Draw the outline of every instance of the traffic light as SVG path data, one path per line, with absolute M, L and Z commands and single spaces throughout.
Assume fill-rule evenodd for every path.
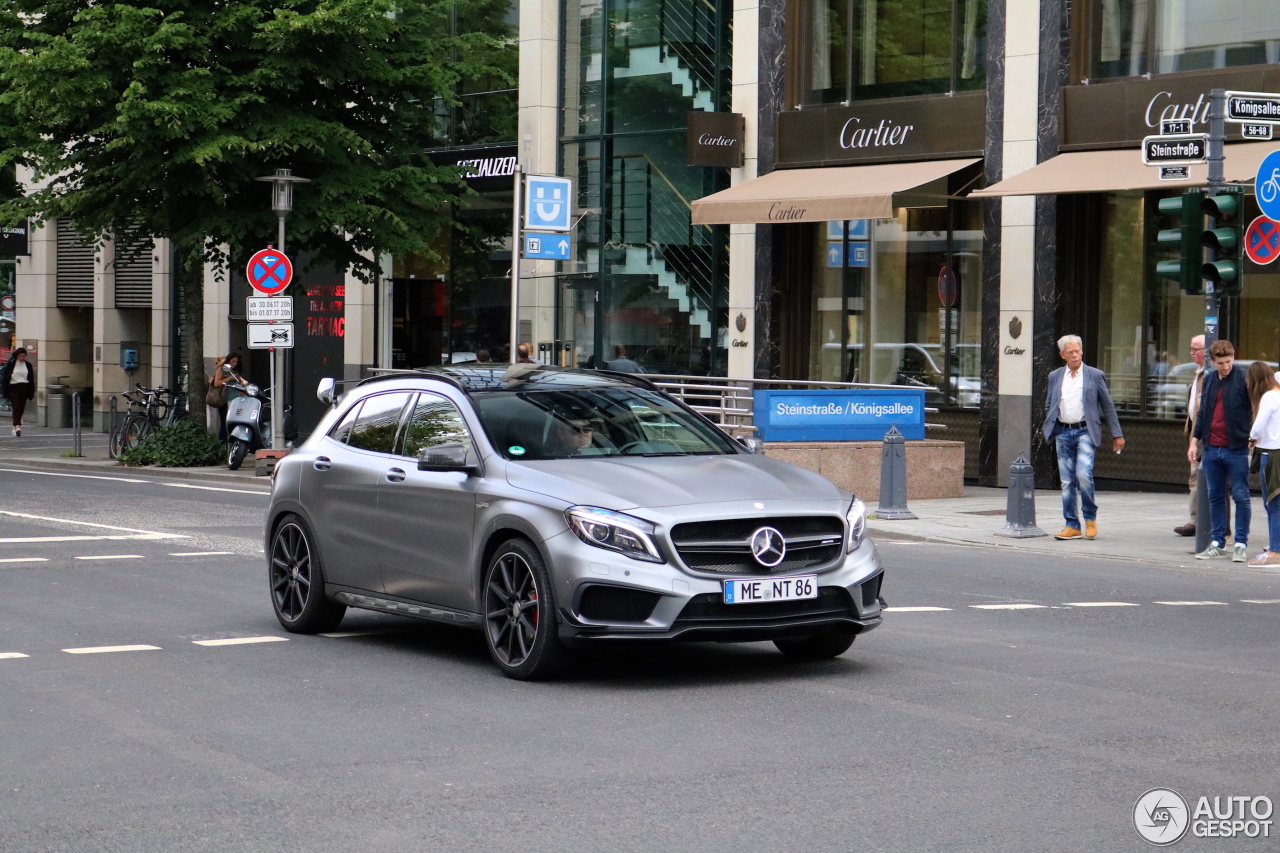
M 1200 295 L 1204 293 L 1201 274 L 1203 255 L 1201 236 L 1203 229 L 1203 216 L 1201 212 L 1201 204 L 1204 197 L 1201 192 L 1193 191 L 1179 196 L 1162 199 L 1158 202 L 1158 209 L 1161 214 L 1182 219 L 1179 228 L 1160 230 L 1157 234 L 1157 242 L 1160 246 L 1174 248 L 1177 252 L 1177 260 L 1159 261 L 1156 265 L 1157 276 L 1177 281 L 1182 290 L 1189 295 Z
M 1243 205 L 1241 192 L 1236 188 L 1218 194 L 1204 197 L 1200 209 L 1203 214 L 1214 218 L 1215 227 L 1203 231 L 1200 237 L 1201 244 L 1214 251 L 1214 260 L 1204 264 L 1200 272 L 1205 279 L 1214 282 L 1216 292 L 1220 294 L 1239 293 L 1242 287 L 1243 241 L 1241 214 Z

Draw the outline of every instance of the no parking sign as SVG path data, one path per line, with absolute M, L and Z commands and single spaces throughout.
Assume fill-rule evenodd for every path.
M 1270 264 L 1280 256 L 1280 223 L 1263 216 L 1259 216 L 1251 222 L 1246 230 L 1244 240 L 1244 250 L 1248 258 L 1256 264 L 1263 265 Z

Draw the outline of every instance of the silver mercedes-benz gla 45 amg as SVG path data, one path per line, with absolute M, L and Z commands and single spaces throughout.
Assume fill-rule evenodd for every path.
M 773 641 L 786 655 L 810 659 L 837 656 L 881 621 L 882 566 L 874 544 L 867 540 L 863 502 L 810 471 L 758 454 L 640 377 L 528 365 L 486 366 L 400 371 L 365 380 L 338 399 L 311 436 L 277 465 L 265 532 L 271 601 L 282 626 L 297 633 L 332 631 L 350 606 L 479 628 L 496 665 L 511 678 L 541 678 L 563 669 L 574 645 L 623 640 Z M 333 402 L 333 382 L 321 384 L 321 399 Z

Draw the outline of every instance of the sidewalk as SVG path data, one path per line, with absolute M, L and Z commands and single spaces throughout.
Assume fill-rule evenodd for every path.
M 144 474 L 151 476 L 239 484 L 252 484 L 266 488 L 270 488 L 270 477 L 255 475 L 252 459 L 247 460 L 241 470 L 232 473 L 223 465 L 193 468 L 127 467 L 108 457 L 108 436 L 86 430 L 81 432 L 82 457 L 63 457 L 62 454 L 73 447 L 72 429 L 57 429 L 24 426 L 22 438 L 12 437 L 7 426 L 0 433 L 0 465 L 18 465 L 35 468 L 71 471 L 86 473 Z
M 875 500 L 869 501 L 869 529 L 873 538 L 903 541 L 920 541 L 1014 549 L 1034 554 L 1047 553 L 1176 564 L 1187 567 L 1249 570 L 1275 574 L 1277 570 L 1253 569 L 1229 559 L 1194 561 L 1195 538 L 1174 535 L 1173 528 L 1187 522 L 1188 500 L 1187 495 L 1128 492 L 1098 492 L 1098 537 L 1094 540 L 1057 541 L 1052 536 L 1064 527 L 1060 494 L 1057 490 L 1039 490 L 1035 495 L 1037 525 L 1048 536 L 1017 540 L 993 535 L 1005 523 L 1006 489 L 966 487 L 962 498 L 911 501 L 908 507 L 919 519 L 896 521 L 874 519 Z M 1250 558 L 1267 547 L 1266 513 L 1260 499 L 1255 499 L 1249 540 Z

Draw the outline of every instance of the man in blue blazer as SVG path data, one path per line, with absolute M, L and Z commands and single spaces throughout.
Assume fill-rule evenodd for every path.
M 1060 355 L 1066 364 L 1050 373 L 1046 401 L 1046 418 L 1042 428 L 1045 439 L 1055 441 L 1061 484 L 1065 527 L 1055 538 L 1065 540 L 1082 538 L 1094 539 L 1097 534 L 1093 472 L 1095 451 L 1102 441 L 1101 416 L 1105 415 L 1116 453 L 1120 453 L 1125 443 L 1103 371 L 1083 364 L 1082 339 L 1075 335 L 1065 335 L 1058 340 Z M 1077 494 L 1081 511 L 1077 511 Z M 1084 524 L 1079 523 L 1083 513 Z

